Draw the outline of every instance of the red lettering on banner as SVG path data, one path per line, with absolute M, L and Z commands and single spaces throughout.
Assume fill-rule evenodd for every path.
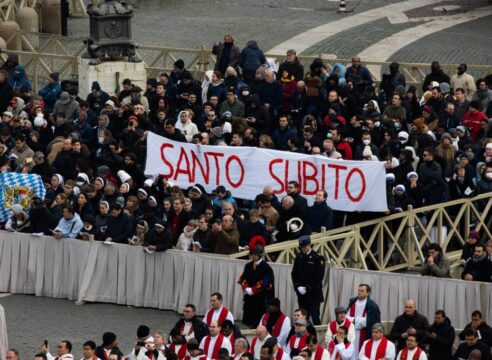
M 271 160 L 269 164 L 269 173 L 273 180 L 279 184 L 280 185 L 280 189 L 275 189 L 273 190 L 274 194 L 281 194 L 286 191 L 285 190 L 284 184 L 283 184 L 281 179 L 276 175 L 274 174 L 273 170 L 273 166 L 278 163 L 283 163 L 283 159 L 274 159 L 276 160 Z
M 161 158 L 164 164 L 169 167 L 169 173 L 165 174 L 166 173 L 162 173 L 162 176 L 167 177 L 172 177 L 174 172 L 174 169 L 171 163 L 167 160 L 165 156 L 164 151 L 167 147 L 171 148 L 175 148 L 174 147 L 172 144 L 163 143 L 160 148 Z
M 195 178 L 197 167 L 199 168 L 201 173 L 204 180 L 204 183 L 208 185 L 209 181 L 210 173 L 210 166 L 209 161 L 207 155 L 207 153 L 204 154 L 206 165 L 205 170 L 202 163 L 196 154 L 192 149 L 191 152 L 192 163 L 191 176 L 191 182 L 195 182 Z
M 215 161 L 216 173 L 216 185 L 220 185 L 220 169 L 218 157 L 224 157 L 224 155 L 223 153 L 215 152 L 207 152 L 207 155 L 209 155 L 213 157 Z
M 289 160 L 287 160 L 285 161 L 284 176 L 284 191 L 287 191 L 289 179 Z
M 354 168 L 349 171 L 349 172 L 346 178 L 345 185 L 345 191 L 347 195 L 348 198 L 353 202 L 359 202 L 362 198 L 364 195 L 366 188 L 366 182 L 365 177 L 362 171 L 358 168 Z M 349 183 L 351 178 L 354 173 L 355 173 L 359 174 L 362 183 L 360 193 L 355 197 L 352 196 L 349 189 Z
M 304 192 L 302 192 L 306 195 L 315 195 L 319 188 L 319 184 L 317 179 L 318 173 L 318 169 L 315 165 L 310 162 L 306 161 L 303 161 L 303 171 L 302 176 L 304 180 L 303 182 L 304 184 Z M 308 181 L 311 181 L 315 183 L 315 185 L 314 190 L 309 191 L 308 188 Z M 308 174 L 307 171 L 307 167 L 309 167 L 313 170 L 312 174 Z
M 303 193 L 304 191 L 304 183 L 302 180 L 302 175 L 301 170 L 302 166 L 301 161 L 298 161 L 297 164 L 297 174 L 299 186 L 299 193 Z
M 322 177 L 321 182 L 320 186 L 321 185 L 319 190 L 325 190 L 326 185 L 325 180 L 326 182 L 326 169 L 325 164 L 321 164 L 321 171 Z
M 174 174 L 174 180 L 176 180 L 180 173 L 188 176 L 188 180 L 190 183 L 194 181 L 191 178 L 190 166 L 190 162 L 187 154 L 185 149 L 181 148 L 180 154 L 176 166 L 177 168 Z M 185 168 L 181 168 L 182 163 L 184 158 L 186 166 Z
M 235 188 L 239 187 L 242 183 L 244 179 L 244 167 L 241 161 L 238 156 L 234 155 L 232 155 L 227 159 L 226 164 L 226 178 L 229 184 L 234 188 Z M 240 174 L 238 182 L 234 183 L 231 179 L 230 177 L 230 173 L 231 171 L 229 169 L 230 165 L 233 160 L 237 162 L 239 166 L 240 170 Z
M 334 168 L 335 170 L 335 180 L 334 199 L 336 200 L 338 199 L 339 191 L 339 184 L 340 170 L 347 170 L 347 166 L 340 165 L 334 164 L 328 164 L 328 168 Z

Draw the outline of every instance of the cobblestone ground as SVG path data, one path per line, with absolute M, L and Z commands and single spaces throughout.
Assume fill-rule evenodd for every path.
M 324 41 L 320 42 L 303 52 L 304 55 L 331 54 L 335 54 L 338 58 L 345 59 L 349 59 L 355 54 L 359 53 L 371 44 L 379 41 L 397 32 L 413 27 L 423 22 L 413 23 L 391 24 L 387 18 L 383 18 L 363 25 L 357 26 L 348 30 L 341 32 L 335 36 L 329 38 Z
M 490 40 L 492 37 L 492 16 L 488 16 L 479 19 L 455 26 L 443 31 L 431 34 L 401 49 L 390 58 L 390 61 L 395 60 L 410 62 L 422 62 L 427 63 L 440 58 L 442 63 L 457 64 L 464 61 L 470 64 L 487 65 L 492 65 L 492 53 L 490 50 Z
M 266 50 L 308 29 L 331 21 L 340 19 L 340 15 L 336 13 L 338 6 L 338 1 L 315 0 L 204 0 L 139 0 L 139 8 L 135 10 L 133 21 L 134 39 L 140 44 L 173 47 L 197 47 L 204 45 L 211 47 L 215 41 L 220 41 L 225 33 L 232 32 L 236 37 L 236 42 L 241 48 L 248 40 L 255 39 L 262 49 Z M 69 28 L 73 36 L 86 36 L 88 32 L 88 18 L 82 19 L 70 19 Z M 356 10 L 360 12 L 398 2 L 394 0 L 361 0 Z M 358 2 L 349 0 L 349 8 Z
M 6 317 L 9 346 L 18 349 L 22 360 L 32 359 L 34 355 L 40 351 L 44 338 L 49 341 L 51 353 L 56 355 L 56 346 L 60 340 L 65 339 L 72 341 L 74 358 L 79 359 L 82 355 L 82 344 L 88 340 L 93 340 L 100 346 L 103 332 L 112 331 L 117 335 L 122 351 L 126 354 L 131 350 L 136 334 L 136 330 L 140 324 L 146 324 L 153 331 L 161 329 L 168 332 L 180 316 L 176 312 L 153 309 L 135 308 L 119 305 L 92 303 L 77 307 L 72 301 L 25 295 L 14 295 L 0 298 L 0 303 L 4 308 Z
M 224 34 L 230 32 L 236 35 L 236 43 L 241 49 L 247 40 L 256 39 L 261 48 L 266 51 L 298 34 L 325 23 L 372 9 L 399 2 L 394 0 L 348 0 L 348 9 L 355 8 L 355 12 L 347 15 L 337 15 L 338 1 L 330 0 L 202 0 L 139 0 L 139 6 L 135 11 L 133 22 L 134 40 L 140 44 L 169 47 L 196 48 L 204 45 L 209 49 L 215 41 L 221 40 Z M 491 17 L 484 17 L 427 36 L 405 47 L 393 55 L 391 59 L 408 62 L 428 62 L 437 58 L 443 63 L 452 63 L 467 62 L 471 64 L 492 64 L 490 51 L 485 51 L 487 42 L 492 36 Z M 421 23 L 416 21 L 408 23 L 392 24 L 386 19 L 380 19 L 370 23 L 341 32 L 310 47 L 304 54 L 334 54 L 341 58 L 348 58 L 390 35 Z M 69 19 L 69 30 L 73 36 L 88 36 L 88 18 Z M 405 12 L 411 18 L 440 15 L 431 6 Z M 458 2 L 467 9 L 489 5 L 488 0 L 476 0 L 472 3 Z M 451 4 L 457 1 L 448 1 L 442 4 Z

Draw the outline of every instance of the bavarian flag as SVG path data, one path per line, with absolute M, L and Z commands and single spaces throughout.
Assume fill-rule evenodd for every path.
M 11 172 L 6 172 L 4 173 L 0 173 L 0 222 L 6 222 L 9 218 L 12 205 L 17 204 L 22 205 L 23 209 L 30 209 L 32 198 L 36 196 L 44 198 L 46 191 L 41 177 L 36 174 L 27 174 Z

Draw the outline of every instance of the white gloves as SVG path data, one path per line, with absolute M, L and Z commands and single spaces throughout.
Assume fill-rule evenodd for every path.
M 244 292 L 246 294 L 252 296 L 253 294 L 253 292 L 251 288 L 249 287 L 245 289 Z
M 297 288 L 298 291 L 301 295 L 305 295 L 307 291 L 306 287 L 300 286 L 298 287 Z

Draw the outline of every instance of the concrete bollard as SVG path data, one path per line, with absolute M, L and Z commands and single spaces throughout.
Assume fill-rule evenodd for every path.
M 33 8 L 25 7 L 19 9 L 16 14 L 16 20 L 21 29 L 27 31 L 34 33 L 38 33 L 39 24 L 39 20 L 37 12 Z M 37 50 L 39 47 L 39 39 L 38 35 L 34 34 L 26 34 L 26 37 L 32 47 Z M 23 40 L 22 45 L 23 50 L 31 51 L 31 47 Z
M 7 45 L 4 39 L 0 37 L 0 60 L 5 61 L 6 61 L 8 55 L 7 54 Z
M 20 27 L 15 21 L 5 21 L 0 23 L 0 37 L 4 39 L 7 43 L 7 49 L 10 50 L 21 51 L 21 37 L 17 35 L 10 39 L 14 34 L 18 34 Z

